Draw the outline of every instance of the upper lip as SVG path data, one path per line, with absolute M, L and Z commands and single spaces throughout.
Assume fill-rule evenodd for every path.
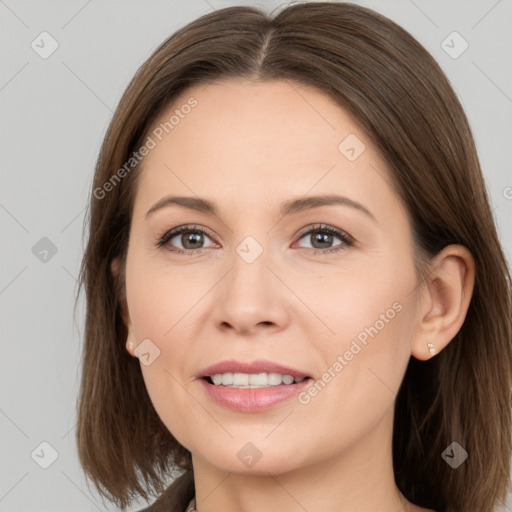
M 216 374 L 231 373 L 244 373 L 248 374 L 267 373 L 278 373 L 284 375 L 290 375 L 295 378 L 308 377 L 308 374 L 300 370 L 285 366 L 275 362 L 264 360 L 255 360 L 251 362 L 238 361 L 233 359 L 219 362 L 203 369 L 196 377 L 201 378 L 210 377 Z

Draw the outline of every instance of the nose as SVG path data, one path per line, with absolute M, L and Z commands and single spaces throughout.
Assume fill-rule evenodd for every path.
M 242 336 L 253 336 L 265 332 L 277 331 L 285 328 L 288 320 L 286 302 L 286 295 L 290 293 L 278 276 L 279 272 L 269 266 L 269 259 L 265 251 L 252 263 L 247 262 L 235 252 L 231 268 L 218 285 L 217 294 L 215 298 L 214 319 L 216 327 L 224 332 L 232 331 Z

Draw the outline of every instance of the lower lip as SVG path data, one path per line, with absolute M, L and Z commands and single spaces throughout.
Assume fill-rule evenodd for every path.
M 266 410 L 293 398 L 314 380 L 310 378 L 306 379 L 298 383 L 287 385 L 282 384 L 280 385 L 249 389 L 231 388 L 226 386 L 210 384 L 207 380 L 200 378 L 200 382 L 212 400 L 218 404 L 237 411 L 248 412 L 256 412 Z

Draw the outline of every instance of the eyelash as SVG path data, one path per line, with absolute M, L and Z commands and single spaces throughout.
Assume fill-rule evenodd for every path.
M 333 247 L 325 249 L 312 249 L 314 254 L 320 254 L 325 255 L 343 250 L 347 247 L 353 246 L 355 241 L 350 235 L 336 228 L 323 224 L 320 224 L 307 228 L 298 235 L 299 240 L 305 236 L 314 232 L 326 232 L 340 238 L 343 242 Z M 183 233 L 189 232 L 194 233 L 201 233 L 211 238 L 207 231 L 195 225 L 186 225 L 166 232 L 161 236 L 157 238 L 155 245 L 160 249 L 164 246 L 173 238 Z M 170 246 L 166 249 L 175 253 L 192 255 L 199 253 L 208 248 L 200 248 L 196 250 L 191 249 L 184 250 Z

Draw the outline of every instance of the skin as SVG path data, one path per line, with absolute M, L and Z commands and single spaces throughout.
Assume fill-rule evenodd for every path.
M 145 158 L 134 205 L 126 265 L 125 319 L 129 332 L 126 349 L 135 357 L 134 347 L 148 337 L 161 351 L 150 365 L 140 364 L 147 389 L 158 415 L 179 442 L 192 452 L 198 512 L 228 511 L 331 511 L 334 512 L 427 510 L 405 501 L 394 483 L 391 451 L 394 400 L 411 356 L 424 360 L 435 357 L 453 338 L 462 325 L 474 285 L 474 261 L 465 247 L 449 245 L 433 260 L 433 270 L 421 285 L 414 265 L 413 236 L 408 215 L 391 185 L 392 177 L 379 152 L 349 115 L 322 93 L 308 86 L 277 81 L 269 82 L 224 81 L 187 90 L 154 122 L 153 129 L 193 96 L 199 103 Z M 317 380 L 347 351 L 355 337 L 397 302 L 403 307 L 307 405 L 294 399 L 263 412 L 236 412 L 212 403 L 196 378 L 199 371 L 210 364 L 233 358 L 247 361 L 266 358 L 307 372 Z M 348 205 L 330 205 L 280 217 L 279 209 L 285 199 L 336 193 L 365 205 L 375 219 Z M 218 217 L 173 205 L 156 211 L 146 219 L 146 211 L 167 194 L 207 198 L 220 208 Z M 188 249 L 190 254 L 175 254 L 167 248 L 201 247 L 201 242 L 188 246 L 185 233 L 170 240 L 164 248 L 154 246 L 159 236 L 178 226 L 190 224 L 204 228 L 203 249 Z M 335 235 L 330 244 L 318 243 L 312 234 L 300 234 L 320 222 L 348 233 L 356 242 L 350 247 Z M 365 144 L 365 150 L 351 163 L 337 147 L 348 134 L 355 134 Z M 253 263 L 247 263 L 235 250 L 247 236 L 253 237 L 264 251 Z M 249 441 L 262 453 L 258 462 L 249 468 L 237 457 L 237 453 Z M 321 251 L 340 245 L 341 251 L 321 254 Z M 111 265 L 116 276 L 119 268 L 117 260 Z M 436 354 L 430 354 L 427 344 L 432 342 Z

